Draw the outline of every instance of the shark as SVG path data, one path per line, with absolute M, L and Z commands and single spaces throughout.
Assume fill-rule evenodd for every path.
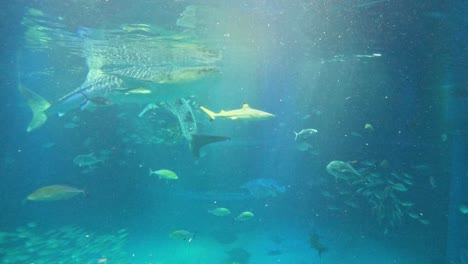
M 135 104 L 146 105 L 157 102 L 172 101 L 196 94 L 202 88 L 207 86 L 201 81 L 208 77 L 214 76 L 221 71 L 217 64 L 222 58 L 219 51 L 210 47 L 195 35 L 174 31 L 165 30 L 154 26 L 142 24 L 132 25 L 123 25 L 119 28 L 107 29 L 86 29 L 86 34 L 77 34 L 67 31 L 65 25 L 54 23 L 54 19 L 45 14 L 39 19 L 33 13 L 25 16 L 26 33 L 39 25 L 46 27 L 47 38 L 51 40 L 46 43 L 37 38 L 29 36 L 27 48 L 31 50 L 41 52 L 46 48 L 52 50 L 66 50 L 70 55 L 81 57 L 85 62 L 88 70 L 84 80 L 81 84 L 52 103 L 33 91 L 21 85 L 19 91 L 33 112 L 33 118 L 26 131 L 30 132 L 42 126 L 52 114 L 63 115 L 71 111 L 82 110 L 89 105 L 96 106 Z
M 276 116 L 270 113 L 255 109 L 251 108 L 248 104 L 243 104 L 242 108 L 233 110 L 227 110 L 229 111 L 222 110 L 218 113 L 214 113 L 214 112 L 200 105 L 201 110 L 209 116 L 211 121 L 218 117 L 228 119 L 235 120 L 239 119 L 250 120 L 259 120 L 268 119 Z

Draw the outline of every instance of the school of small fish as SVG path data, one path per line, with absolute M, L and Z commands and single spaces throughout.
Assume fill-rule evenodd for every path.
M 34 223 L 29 223 L 25 226 L 22 226 L 13 231 L 7 232 L 0 232 L 0 249 L 1 263 L 9 264 L 30 263 L 44 264 L 51 263 L 103 263 L 107 262 L 112 263 L 130 263 L 130 255 L 124 249 L 127 239 L 128 233 L 124 228 L 111 233 L 105 234 L 90 232 L 81 228 L 70 226 L 66 226 L 56 229 L 43 230 L 41 227 Z
M 390 170 L 386 161 L 379 164 L 368 161 L 351 163 L 343 161 L 332 161 L 327 165 L 326 169 L 334 178 L 336 190 L 340 191 L 323 190 L 322 195 L 337 204 L 328 207 L 331 210 L 359 209 L 370 211 L 380 225 L 384 227 L 385 234 L 403 223 L 404 218 L 413 219 L 422 224 L 426 225 L 430 223 L 421 211 L 416 208 L 414 203 L 407 200 L 407 193 L 413 186 L 413 176 L 405 172 L 398 172 Z

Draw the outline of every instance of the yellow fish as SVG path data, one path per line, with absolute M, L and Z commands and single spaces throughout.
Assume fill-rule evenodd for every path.
M 174 180 L 178 179 L 178 178 L 177 174 L 172 171 L 166 169 L 162 169 L 160 170 L 154 171 L 150 169 L 149 170 L 149 175 L 155 174 L 158 175 L 159 179 L 167 179 Z

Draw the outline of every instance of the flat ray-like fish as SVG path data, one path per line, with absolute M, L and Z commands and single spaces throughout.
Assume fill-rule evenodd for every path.
M 177 117 L 182 133 L 188 142 L 193 155 L 198 158 L 200 155 L 200 149 L 204 146 L 211 143 L 223 141 L 227 140 L 230 138 L 219 136 L 205 135 L 197 134 L 198 130 L 194 114 L 190 105 L 187 100 L 183 99 L 178 99 L 172 102 L 165 102 L 164 105 L 167 109 Z

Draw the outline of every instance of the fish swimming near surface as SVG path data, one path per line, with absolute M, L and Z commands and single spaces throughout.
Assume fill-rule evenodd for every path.
M 81 190 L 70 186 L 64 185 L 51 185 L 49 186 L 41 187 L 28 195 L 26 199 L 32 201 L 51 201 L 64 200 L 69 199 L 76 196 L 80 194 L 85 194 L 84 190 Z
M 234 120 L 240 119 L 249 120 L 259 120 L 268 119 L 274 117 L 274 115 L 270 113 L 255 109 L 251 108 L 248 104 L 243 104 L 242 108 L 233 110 L 227 110 L 229 111 L 222 110 L 218 113 L 215 113 L 208 109 L 200 105 L 201 110 L 207 114 L 210 118 L 211 121 L 218 117 L 223 118 Z
M 295 135 L 295 141 L 299 138 L 297 137 L 304 139 L 309 137 L 318 133 L 319 132 L 315 129 L 310 128 L 308 129 L 303 129 L 299 132 L 293 131 Z

